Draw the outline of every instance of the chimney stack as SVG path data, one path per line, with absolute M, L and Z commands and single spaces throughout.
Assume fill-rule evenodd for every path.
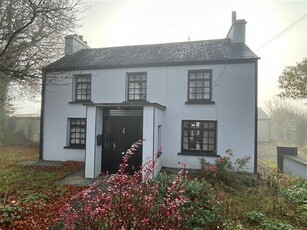
M 65 56 L 68 55 L 72 55 L 76 52 L 82 49 L 86 49 L 90 48 L 87 44 L 87 42 L 85 41 L 83 41 L 83 36 L 79 35 L 79 36 L 76 34 L 72 34 L 74 35 L 69 35 L 65 36 Z
M 233 11 L 232 14 L 232 24 L 230 29 L 226 37 L 230 39 L 232 43 L 245 43 L 245 30 L 246 24 L 247 22 L 243 19 L 236 20 L 236 11 Z

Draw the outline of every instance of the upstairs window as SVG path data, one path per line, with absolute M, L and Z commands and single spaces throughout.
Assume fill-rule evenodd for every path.
M 202 103 L 211 102 L 212 100 L 212 70 L 194 70 L 188 72 L 188 102 L 193 103 Z
M 75 78 L 75 101 L 90 101 L 91 99 L 91 76 L 89 75 L 77 75 Z
M 127 97 L 128 101 L 146 101 L 147 93 L 147 74 L 145 73 L 128 73 L 128 84 Z
M 210 154 L 214 154 L 216 151 L 217 128 L 217 122 L 215 121 L 195 121 L 185 120 L 183 121 L 182 122 L 182 152 L 184 153 L 188 153 L 192 154 L 197 152 L 199 153 Z
M 86 136 L 86 119 L 84 118 L 70 118 L 69 121 L 69 132 L 69 146 L 72 147 L 81 148 L 85 148 Z

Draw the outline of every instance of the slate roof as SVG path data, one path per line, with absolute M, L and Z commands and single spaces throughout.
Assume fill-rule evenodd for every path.
M 236 63 L 253 61 L 259 57 L 245 44 L 237 44 L 233 43 L 227 38 L 224 39 L 210 40 L 159 44 L 126 46 L 105 48 L 101 48 L 83 49 L 70 56 L 66 56 L 45 67 L 43 70 L 48 72 L 53 71 L 100 69 L 114 68 L 137 67 L 162 66 L 189 65 L 216 63 Z

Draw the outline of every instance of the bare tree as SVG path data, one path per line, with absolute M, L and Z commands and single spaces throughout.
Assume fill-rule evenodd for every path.
M 271 134 L 274 140 L 298 145 L 303 146 L 307 141 L 307 114 L 300 110 L 292 106 L 285 100 L 278 98 L 273 98 L 273 99 L 265 103 L 267 111 L 269 112 L 270 122 L 270 128 Z
M 73 30 L 77 25 L 79 13 L 85 10 L 85 4 L 80 0 L 0 0 L 0 84 L 17 84 L 21 86 L 23 91 L 35 88 L 41 80 L 41 68 L 57 58 L 63 53 L 63 38 L 68 32 Z M 6 99 L 8 95 L 3 95 L 2 101 Z

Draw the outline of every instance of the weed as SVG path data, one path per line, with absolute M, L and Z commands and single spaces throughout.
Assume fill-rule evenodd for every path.
M 211 164 L 203 158 L 200 159 L 201 171 L 202 175 L 209 181 L 216 184 L 216 183 L 221 181 L 229 185 L 233 185 L 242 183 L 249 186 L 253 186 L 257 185 L 257 180 L 253 177 L 252 177 L 247 173 L 243 171 L 246 167 L 246 165 L 250 159 L 249 155 L 242 158 L 237 158 L 234 163 L 230 160 L 233 156 L 232 150 L 228 149 L 224 157 L 220 157 L 216 159 L 214 164 Z
M 16 201 L 12 201 L 10 204 L 6 205 L 4 205 L 0 204 L 0 224 L 2 224 L 4 226 L 9 226 L 12 222 L 17 220 L 21 218 L 21 215 L 22 209 Z

